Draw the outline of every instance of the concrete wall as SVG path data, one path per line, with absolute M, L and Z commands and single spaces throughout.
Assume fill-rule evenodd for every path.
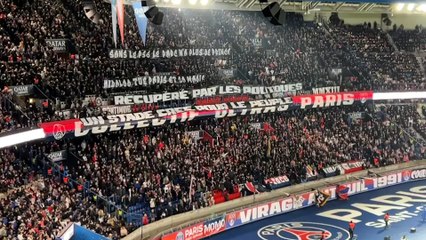
M 364 177 L 368 174 L 367 170 L 362 171 L 350 174 L 327 178 L 316 181 L 295 185 L 280 189 L 267 193 L 257 194 L 259 195 L 245 197 L 213 206 L 208 208 L 201 209 L 181 214 L 175 215 L 140 228 L 123 239 L 126 240 L 130 240 L 151 239 L 162 234 L 170 231 L 173 229 L 182 228 L 189 224 L 198 222 L 204 219 L 213 217 L 215 215 L 247 207 L 256 204 L 269 201 L 280 198 L 289 194 L 294 194 L 308 191 L 313 188 L 315 189 L 329 185 L 333 185 L 360 177 Z M 387 172 L 391 172 L 399 170 L 420 167 L 426 168 L 426 160 L 416 161 L 370 170 L 375 173 L 382 174 Z

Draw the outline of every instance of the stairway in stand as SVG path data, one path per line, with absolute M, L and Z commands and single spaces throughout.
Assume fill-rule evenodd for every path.
M 394 49 L 394 51 L 399 52 L 399 50 L 394 41 L 393 40 L 393 39 L 388 32 L 386 32 L 386 36 L 388 41 Z

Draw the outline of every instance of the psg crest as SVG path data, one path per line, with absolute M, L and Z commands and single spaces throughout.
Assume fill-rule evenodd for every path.
M 284 239 L 285 240 L 316 240 L 320 239 L 323 232 L 325 233 L 327 240 L 349 240 L 350 238 L 349 232 L 342 228 L 337 226 L 326 224 L 311 222 L 284 222 L 282 223 L 278 223 L 266 226 L 258 230 L 258 235 L 261 239 L 266 240 Z

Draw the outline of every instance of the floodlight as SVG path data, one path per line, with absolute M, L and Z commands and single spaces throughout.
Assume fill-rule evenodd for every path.
M 411 12 L 412 11 L 414 10 L 416 4 L 412 3 L 411 3 L 407 5 L 407 10 Z
M 397 3 L 395 6 L 395 10 L 398 11 L 402 11 L 403 7 L 404 9 L 405 4 L 403 3 Z

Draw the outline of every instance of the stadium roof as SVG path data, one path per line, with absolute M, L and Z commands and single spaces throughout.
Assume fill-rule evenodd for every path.
M 292 12 L 302 12 L 307 14 L 311 14 L 315 12 L 336 12 L 359 13 L 419 13 L 426 14 L 426 0 L 402 0 L 398 1 L 390 0 L 353 0 L 349 2 L 325 1 L 311 1 L 289 0 L 276 0 L 285 11 Z M 212 9 L 237 10 L 258 11 L 266 6 L 267 4 L 261 5 L 258 0 L 154 0 L 157 6 L 162 7 L 189 8 L 194 8 L 201 9 L 205 8 Z M 138 0 L 125 0 L 126 5 Z M 269 0 L 270 4 L 274 0 Z M 111 0 L 103 0 L 108 2 Z

